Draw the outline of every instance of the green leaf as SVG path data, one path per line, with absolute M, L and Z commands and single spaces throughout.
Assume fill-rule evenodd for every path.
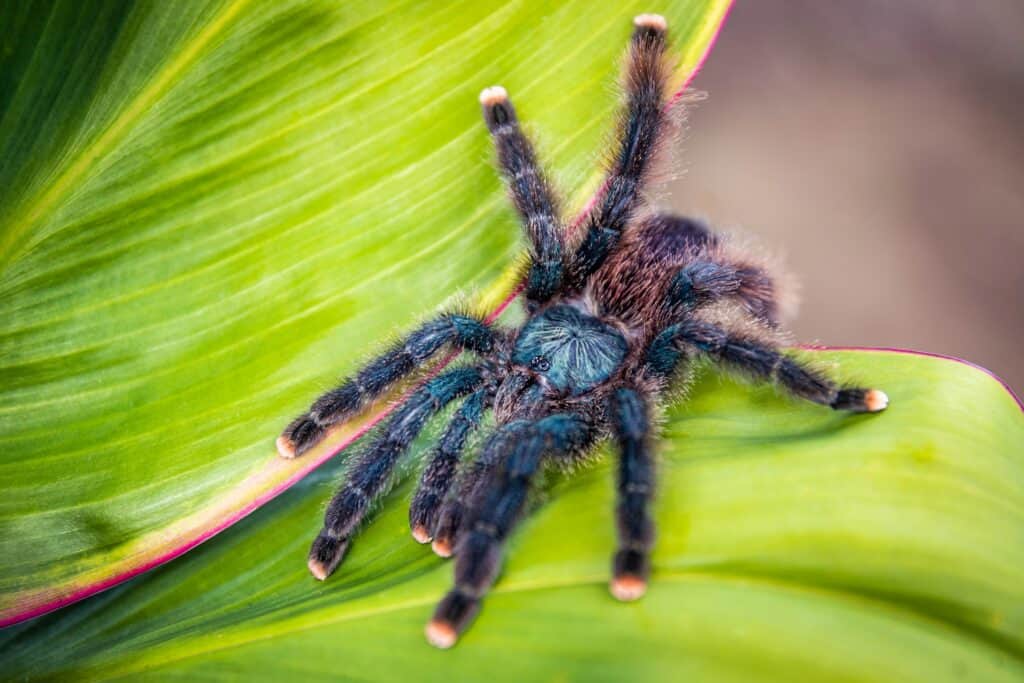
M 332 436 L 332 443 L 292 463 L 272 455 L 273 437 L 314 392 L 356 366 L 380 340 L 459 293 L 491 308 L 513 284 L 519 233 L 494 172 L 475 99 L 482 86 L 500 82 L 509 88 L 576 206 L 595 188 L 594 159 L 615 107 L 614 79 L 633 13 L 658 8 L 673 27 L 683 80 L 706 50 L 729 4 L 723 0 L 679 0 L 660 7 L 626 4 L 266 2 L 7 4 L 0 12 L 0 181 L 0 621 L 15 621 L 112 586 L 225 531 L 178 560 L 71 607 L 0 632 L 0 667 L 5 679 L 159 679 L 560 680 L 1020 680 L 1024 675 L 1024 420 L 1014 398 L 986 373 L 952 360 L 881 351 L 806 352 L 815 359 L 841 362 L 840 376 L 886 389 L 893 403 L 883 415 L 843 416 L 707 373 L 688 400 L 668 408 L 657 514 L 660 532 L 651 591 L 639 604 L 619 605 L 605 589 L 613 536 L 610 458 L 560 481 L 511 542 L 507 569 L 477 622 L 453 652 L 427 647 L 421 628 L 450 581 L 450 567 L 410 540 L 406 520 L 408 484 L 394 490 L 331 581 L 314 582 L 303 560 L 345 458 L 328 458 L 380 412 L 380 406 Z
M 421 630 L 451 579 L 451 566 L 411 540 L 406 524 L 407 485 L 395 491 L 356 542 L 340 571 L 323 584 L 309 577 L 303 560 L 340 465 L 331 463 L 238 525 L 177 561 L 95 598 L 0 635 L 0 655 L 10 676 L 101 679 L 436 680 L 537 680 L 1020 681 L 1024 673 L 1024 423 L 1020 406 L 991 376 L 961 362 L 918 355 L 873 351 L 819 351 L 806 356 L 840 364 L 842 376 L 886 388 L 893 403 L 878 415 L 843 415 L 706 373 L 688 401 L 674 404 L 667 414 L 656 518 L 660 529 L 651 589 L 641 602 L 624 605 L 612 600 L 606 588 L 613 537 L 613 486 L 608 457 L 557 484 L 540 510 L 526 521 L 511 543 L 505 571 L 480 616 L 454 650 L 442 652 L 427 646 Z
M 333 444 L 292 463 L 274 456 L 273 437 L 318 391 L 352 369 L 391 332 L 408 327 L 460 292 L 484 306 L 511 287 L 520 234 L 491 162 L 490 144 L 476 103 L 480 88 L 499 82 L 510 89 L 523 116 L 540 134 L 541 148 L 579 205 L 595 184 L 595 159 L 616 107 L 615 77 L 639 2 L 595 7 L 593 3 L 477 3 L 197 0 L 190 2 L 96 2 L 2 3 L 0 63 L 0 447 L 0 624 L 10 623 L 84 597 L 176 556 L 247 514 L 314 468 L 358 430 L 358 421 L 333 436 Z M 704 54 L 728 7 L 726 0 L 677 0 L 661 6 L 671 23 L 682 81 Z

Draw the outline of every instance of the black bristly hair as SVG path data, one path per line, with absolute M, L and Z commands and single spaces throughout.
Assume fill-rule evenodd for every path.
M 322 580 L 335 570 L 374 499 L 382 493 L 402 456 L 432 416 L 462 397 L 430 456 L 410 506 L 409 521 L 413 536 L 442 556 L 456 554 L 454 586 L 437 607 L 427 627 L 427 638 L 437 647 L 450 647 L 470 624 L 499 572 L 503 545 L 526 510 L 531 487 L 545 465 L 576 462 L 601 440 L 609 437 L 618 451 L 617 506 L 618 548 L 612 557 L 610 591 L 619 600 L 636 600 L 646 591 L 656 527 L 651 508 L 655 487 L 655 408 L 664 391 L 690 374 L 682 372 L 697 355 L 736 369 L 755 381 L 772 381 L 792 396 L 845 411 L 874 412 L 886 408 L 888 398 L 879 390 L 843 386 L 780 349 L 777 343 L 778 310 L 776 282 L 770 272 L 696 220 L 645 210 L 644 195 L 653 157 L 670 129 L 666 21 L 658 15 L 637 16 L 625 69 L 625 103 L 613 159 L 599 197 L 582 222 L 583 237 L 577 242 L 570 240 L 550 186 L 503 87 L 487 88 L 480 96 L 485 122 L 493 137 L 498 163 L 530 244 L 530 265 L 526 280 L 527 320 L 516 330 L 503 330 L 473 316 L 448 313 L 424 324 L 318 400 L 280 435 L 277 448 L 284 457 L 300 456 L 321 441 L 330 430 L 397 385 L 448 346 L 475 353 L 473 364 L 444 371 L 412 393 L 355 459 L 331 504 L 308 557 L 309 571 Z M 474 457 L 464 454 L 470 435 L 483 426 L 489 412 L 495 424 Z
M 493 138 L 499 167 L 508 185 L 509 195 L 521 218 L 530 243 L 531 257 L 525 294 L 528 302 L 534 306 L 547 302 L 560 288 L 563 278 L 564 230 L 557 212 L 555 199 L 542 170 L 537 163 L 532 146 L 520 128 L 514 108 L 504 88 L 496 86 L 484 90 L 480 97 L 484 118 Z
M 455 479 L 458 461 L 470 434 L 478 428 L 486 409 L 490 407 L 492 398 L 486 390 L 479 390 L 470 396 L 460 407 L 447 426 L 421 475 L 421 479 L 410 506 L 410 527 L 416 540 L 424 544 L 433 540 L 433 531 L 437 526 L 439 512 Z
M 372 502 L 382 491 L 399 457 L 416 437 L 430 417 L 452 401 L 478 387 L 484 379 L 479 368 L 467 367 L 447 371 L 427 382 L 398 408 L 364 454 L 349 471 L 343 485 L 331 501 L 326 511 L 324 525 L 313 545 L 308 563 L 311 572 L 319 579 L 325 579 L 336 567 L 341 560 L 352 532 L 362 520 Z
M 711 303 L 731 296 L 740 301 L 751 315 L 772 326 L 777 324 L 777 306 L 774 300 L 774 288 L 768 275 L 761 269 L 750 266 L 743 266 L 707 259 L 690 262 L 678 272 L 671 282 L 668 299 L 670 305 L 680 306 L 684 311 L 691 311 L 703 304 Z
M 544 458 L 558 458 L 586 447 L 594 435 L 594 426 L 583 416 L 576 414 L 553 414 L 533 422 L 517 421 L 505 426 L 518 438 L 498 440 L 502 450 L 494 474 L 470 500 L 471 512 L 465 519 L 455 551 L 455 585 L 436 608 L 428 635 L 435 644 L 443 646 L 454 643 L 457 636 L 468 624 L 477 611 L 479 602 L 497 577 L 504 540 L 523 511 L 531 481 L 540 468 Z
M 453 553 L 458 533 L 464 528 L 464 523 L 467 512 L 483 496 L 496 468 L 501 464 L 501 459 L 511 448 L 515 441 L 521 438 L 530 423 L 524 420 L 518 420 L 501 426 L 491 435 L 482 448 L 479 457 L 464 469 L 457 491 L 444 502 L 438 512 L 434 530 L 432 547 L 439 556 L 448 557 Z
M 349 418 L 371 401 L 379 397 L 412 371 L 420 367 L 448 343 L 460 348 L 483 353 L 492 351 L 495 337 L 484 321 L 460 314 L 446 314 L 426 323 L 359 371 L 354 377 L 345 380 L 340 385 L 317 398 L 307 412 L 292 421 L 277 441 L 278 451 L 285 457 L 295 457 L 307 451 L 324 438 L 328 428 Z
M 638 599 L 645 592 L 650 570 L 649 552 L 654 540 L 654 525 L 650 509 L 655 483 L 654 460 L 651 445 L 650 409 L 641 391 L 630 387 L 623 387 L 615 391 L 610 397 L 608 409 L 612 432 L 619 449 L 618 498 L 616 514 L 620 547 L 613 557 L 611 591 L 619 599 L 625 601 Z
M 619 127 L 619 142 L 605 181 L 601 197 L 590 212 L 584 224 L 584 236 L 568 267 L 571 287 L 582 288 L 591 274 L 596 271 L 615 247 L 622 233 L 636 214 L 643 200 L 642 193 L 668 122 L 669 114 L 664 106 L 672 68 L 667 56 L 666 24 L 652 15 L 641 15 L 644 19 L 635 23 L 624 81 L 626 105 Z

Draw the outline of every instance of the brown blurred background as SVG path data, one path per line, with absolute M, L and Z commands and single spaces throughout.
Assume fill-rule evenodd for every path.
M 898 346 L 958 356 L 992 369 L 1020 393 L 1024 388 L 1024 91 L 1024 3 L 1019 0 L 927 0 L 823 2 L 819 0 L 738 0 L 712 55 L 694 85 L 710 96 L 693 111 L 681 154 L 687 172 L 671 189 L 676 208 L 707 217 L 720 227 L 739 227 L 780 252 L 801 283 L 801 309 L 793 328 L 801 341 L 841 345 Z

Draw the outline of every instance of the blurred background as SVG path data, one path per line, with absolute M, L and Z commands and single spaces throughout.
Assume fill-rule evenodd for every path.
M 958 356 L 992 369 L 1020 393 L 1024 388 L 1024 80 L 1024 3 L 1019 0 L 926 0 L 831 2 L 812 0 L 739 0 L 695 86 L 710 96 L 693 111 L 681 155 L 686 173 L 673 185 L 671 203 L 679 210 L 705 216 L 719 226 L 751 233 L 781 255 L 801 284 L 799 316 L 792 326 L 801 342 L 903 347 Z

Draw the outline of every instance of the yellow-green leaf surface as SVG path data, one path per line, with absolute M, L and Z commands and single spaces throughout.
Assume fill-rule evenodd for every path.
M 451 567 L 408 537 L 408 480 L 392 492 L 329 582 L 313 580 L 304 557 L 345 460 L 328 455 L 358 432 L 379 408 L 335 434 L 330 445 L 290 463 L 272 455 L 272 441 L 289 417 L 387 337 L 461 292 L 486 309 L 509 287 L 508 266 L 519 252 L 518 229 L 503 199 L 475 100 L 481 87 L 498 82 L 508 87 L 575 205 L 593 191 L 595 159 L 615 105 L 614 79 L 633 13 L 659 10 L 670 19 L 684 74 L 700 60 L 727 8 L 726 1 L 692 0 L 660 4 L 252 2 L 7 4 L 0 8 L 0 488 L 0 621 L 17 621 L 113 585 L 218 535 L 172 562 L 91 598 L 0 632 L 0 674 L 3 679 L 732 681 L 1018 681 L 1024 678 L 1024 418 L 1014 398 L 994 378 L 964 363 L 914 354 L 876 351 L 805 351 L 819 363 L 839 362 L 838 376 L 886 389 L 893 403 L 882 415 L 842 415 L 706 372 L 688 400 L 670 405 L 664 425 L 654 578 L 644 601 L 618 605 L 605 588 L 614 538 L 612 481 L 608 457 L 555 485 L 513 539 L 505 572 L 474 626 L 454 650 L 442 653 L 426 645 L 421 629 L 451 579 Z
M 357 541 L 337 574 L 320 584 L 305 569 L 305 554 L 339 470 L 334 461 L 217 538 L 177 561 L 92 599 L 0 634 L 0 655 L 9 678 L 222 680 L 497 681 L 1021 681 L 1024 671 L 1024 419 L 1016 402 L 991 376 L 959 362 L 897 352 L 808 352 L 820 362 L 839 361 L 842 375 L 886 387 L 893 403 L 882 415 L 848 415 L 778 397 L 770 388 L 753 389 L 707 372 L 687 401 L 667 411 L 656 517 L 660 530 L 651 589 L 642 601 L 624 606 L 611 598 L 605 587 L 614 540 L 612 471 L 608 458 L 556 484 L 545 502 L 514 536 L 503 576 L 474 625 L 454 650 L 441 652 L 426 644 L 421 630 L 451 579 L 451 566 L 411 539 L 407 526 L 408 485 L 394 491 Z
M 10 623 L 86 596 L 177 555 L 264 502 L 330 455 L 329 447 L 291 464 L 274 457 L 273 439 L 290 417 L 387 338 L 461 293 L 477 300 L 496 288 L 519 250 L 519 231 L 494 171 L 476 97 L 482 87 L 500 82 L 513 93 L 524 118 L 534 124 L 551 166 L 579 200 L 594 186 L 594 168 L 617 102 L 613 85 L 634 14 L 651 6 L 634 3 L 246 1 L 186 2 L 20 2 L 0 6 L 0 491 L 0 624 Z M 728 7 L 724 0 L 678 0 L 657 6 L 671 20 L 681 82 L 706 51 Z M 335 444 L 351 436 L 358 423 L 333 436 Z

